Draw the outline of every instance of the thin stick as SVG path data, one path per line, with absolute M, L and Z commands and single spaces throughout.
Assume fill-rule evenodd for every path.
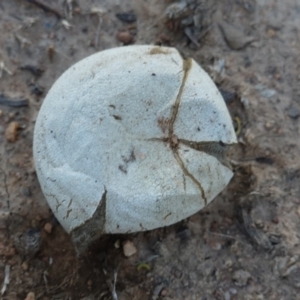
M 114 278 L 113 285 L 112 296 L 113 300 L 118 300 L 118 296 L 116 290 L 117 276 L 118 270 L 115 270 L 114 273 Z
M 3 286 L 1 290 L 1 295 L 5 295 L 4 294 L 6 291 L 8 284 L 9 286 L 10 280 L 10 266 L 8 265 L 5 266 L 5 271 Z
M 45 4 L 40 2 L 37 0 L 24 0 L 42 9 L 46 12 L 49 12 L 55 15 L 59 18 L 63 18 L 63 16 L 60 12 L 53 8 L 52 8 Z
M 10 197 L 7 184 L 7 176 L 5 172 L 1 167 L 0 170 L 3 174 L 4 176 L 4 180 L 5 190 L 7 198 L 6 203 L 7 201 L 7 209 L 10 210 Z
M 214 235 L 229 239 L 232 239 L 237 241 L 240 242 L 240 243 L 245 245 L 248 246 L 248 244 L 244 242 L 239 239 L 229 235 L 217 233 L 209 231 L 208 231 L 209 233 Z

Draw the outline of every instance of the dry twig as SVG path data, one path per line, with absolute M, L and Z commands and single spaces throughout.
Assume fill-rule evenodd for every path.
M 1 290 L 1 295 L 5 295 L 4 294 L 6 291 L 8 284 L 9 286 L 10 280 L 10 267 L 11 266 L 7 265 L 5 267 L 5 272 L 3 286 Z
M 46 12 L 49 12 L 55 15 L 59 18 L 63 18 L 62 14 L 58 11 L 56 9 L 52 8 L 45 4 L 37 0 L 23 0 L 30 3 L 40 8 Z

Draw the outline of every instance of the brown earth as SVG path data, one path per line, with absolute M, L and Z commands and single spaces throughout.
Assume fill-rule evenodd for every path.
M 229 0 L 223 1 L 205 0 L 186 0 L 187 9 L 174 9 L 173 2 L 165 0 L 78 0 L 74 1 L 52 0 L 2 0 L 0 4 L 0 65 L 1 71 L 0 90 L 0 282 L 3 286 L 1 299 L 169 299 L 300 299 L 300 221 L 300 147 L 300 71 L 300 3 L 296 0 Z M 32 156 L 32 143 L 34 123 L 44 97 L 53 83 L 70 65 L 95 52 L 124 44 L 153 44 L 177 47 L 184 55 L 195 59 L 207 70 L 223 93 L 236 127 L 239 143 L 230 153 L 235 175 L 228 187 L 204 210 L 173 226 L 143 233 L 103 237 L 82 257 L 77 257 L 69 237 L 54 219 L 42 193 L 35 173 Z M 42 241 L 41 248 L 27 249 L 27 240 L 38 234 L 32 228 L 41 229 Z M 136 254 L 126 258 L 121 247 L 124 243 L 136 248 Z M 121 12 L 124 22 L 115 16 Z M 129 23 L 135 15 L 137 20 Z

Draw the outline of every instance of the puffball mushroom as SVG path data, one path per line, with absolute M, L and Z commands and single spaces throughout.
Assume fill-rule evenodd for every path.
M 226 186 L 233 175 L 226 158 L 226 149 L 237 141 L 231 119 L 224 101 L 216 86 L 205 71 L 192 58 L 184 59 L 175 48 L 151 46 L 127 46 L 103 51 L 90 56 L 70 67 L 55 83 L 44 100 L 36 122 L 34 137 L 34 160 L 39 181 L 44 194 L 56 217 L 67 232 L 70 233 L 80 253 L 94 240 L 104 233 L 128 233 L 148 230 L 169 225 L 186 218 L 200 210 L 216 197 Z

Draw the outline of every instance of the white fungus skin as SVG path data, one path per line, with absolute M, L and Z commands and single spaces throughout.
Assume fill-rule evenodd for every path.
M 206 72 L 193 59 L 183 59 L 176 49 L 156 46 L 129 46 L 102 51 L 86 58 L 72 66 L 55 82 L 44 101 L 37 119 L 34 135 L 34 160 L 39 181 L 44 194 L 56 217 L 67 232 L 72 234 L 75 243 L 80 251 L 100 235 L 104 233 L 127 233 L 153 229 L 175 223 L 197 212 L 210 202 L 226 187 L 233 174 L 226 161 L 225 155 L 227 147 L 237 142 L 231 119 L 224 101 L 217 88 Z

